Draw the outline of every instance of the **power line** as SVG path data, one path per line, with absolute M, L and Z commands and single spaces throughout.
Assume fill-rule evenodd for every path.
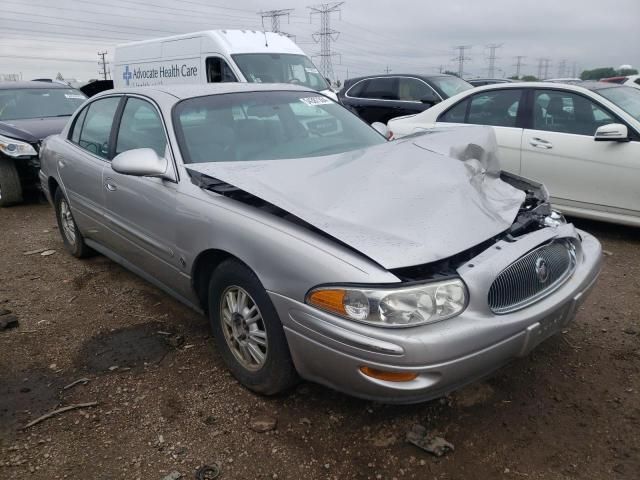
M 462 78 L 464 74 L 464 62 L 471 59 L 465 56 L 465 51 L 470 49 L 473 47 L 470 45 L 461 45 L 453 48 L 458 51 L 458 55 L 453 60 L 458 62 L 458 77 Z
M 517 62 L 513 65 L 516 67 L 516 72 L 515 76 L 520 79 L 521 68 L 527 65 L 521 61 L 527 56 L 523 56 L 521 55 L 515 57 L 516 61 Z
M 44 60 L 53 61 L 57 61 L 85 63 L 94 63 L 94 60 L 88 60 L 76 59 L 57 57 L 33 56 L 1 54 L 0 58 L 11 58 L 23 60 L 26 59 Z
M 497 49 L 503 46 L 503 44 L 490 44 L 486 46 L 489 48 L 490 52 L 488 59 L 489 63 L 488 70 L 488 78 L 494 78 L 495 74 L 495 60 L 497 59 L 496 54 Z
M 334 78 L 333 66 L 332 61 L 332 57 L 338 54 L 331 52 L 331 42 L 337 40 L 340 32 L 331 28 L 330 23 L 332 13 L 340 12 L 340 6 L 345 2 L 332 2 L 308 7 L 310 10 L 310 20 L 312 20 L 313 15 L 320 14 L 321 26 L 320 30 L 312 34 L 312 37 L 315 42 L 320 44 L 321 49 L 320 54 L 313 56 L 320 56 L 320 70 L 323 76 L 331 80 Z
M 257 14 L 262 17 L 263 26 L 264 28 L 264 18 L 271 18 L 271 31 L 277 33 L 282 33 L 288 37 L 292 37 L 293 36 L 280 30 L 280 18 L 286 16 L 289 20 L 290 13 L 295 9 L 280 9 L 276 10 L 262 11 Z

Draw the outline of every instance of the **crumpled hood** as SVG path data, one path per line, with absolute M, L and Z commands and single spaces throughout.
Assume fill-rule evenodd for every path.
M 388 269 L 424 264 L 446 258 L 483 242 L 507 229 L 512 224 L 525 197 L 523 192 L 500 180 L 495 135 L 490 127 L 466 127 L 462 129 L 432 130 L 427 134 L 362 150 L 335 155 L 300 159 L 190 164 L 189 169 L 235 186 L 287 211 L 355 249 Z
M 0 134 L 13 138 L 31 143 L 36 143 L 53 134 L 58 134 L 62 131 L 69 120 L 70 116 L 64 116 L 60 117 L 52 117 L 25 119 L 9 120 L 0 122 Z

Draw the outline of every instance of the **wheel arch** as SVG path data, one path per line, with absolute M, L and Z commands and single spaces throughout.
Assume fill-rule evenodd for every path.
M 237 261 L 243 264 L 257 275 L 255 271 L 243 260 L 230 252 L 220 249 L 210 248 L 199 253 L 193 263 L 192 270 L 192 287 L 195 293 L 201 308 L 206 312 L 208 312 L 209 281 L 214 270 L 225 261 L 232 259 Z

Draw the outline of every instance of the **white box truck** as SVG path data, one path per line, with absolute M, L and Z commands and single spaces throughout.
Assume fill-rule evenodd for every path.
M 289 83 L 305 86 L 319 91 L 336 100 L 336 95 L 307 55 L 288 37 L 278 33 L 248 30 L 212 30 L 135 42 L 119 45 L 115 48 L 113 81 L 115 87 L 126 87 L 169 84 L 230 82 Z

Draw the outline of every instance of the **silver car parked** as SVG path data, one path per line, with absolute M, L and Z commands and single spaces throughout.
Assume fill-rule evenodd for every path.
M 598 276 L 602 251 L 595 237 L 577 230 L 550 208 L 544 186 L 500 172 L 492 130 L 481 127 L 437 132 L 391 142 L 338 104 L 316 92 L 290 85 L 223 84 L 200 86 L 161 86 L 103 92 L 85 103 L 61 134 L 47 139 L 42 146 L 41 184 L 55 208 L 65 246 L 77 258 L 99 251 L 209 317 L 217 346 L 230 370 L 243 385 L 259 393 L 272 394 L 288 389 L 299 376 L 357 396 L 387 402 L 410 403 L 437 397 L 485 375 L 514 358 L 525 355 L 540 342 L 566 326 Z

